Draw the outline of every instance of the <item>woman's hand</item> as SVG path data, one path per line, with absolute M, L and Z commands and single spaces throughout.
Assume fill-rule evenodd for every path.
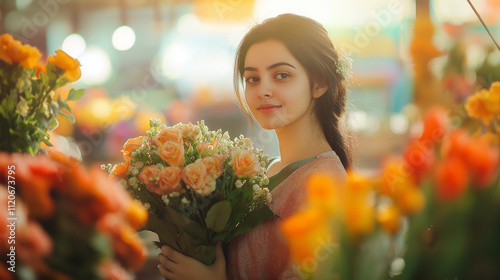
M 226 266 L 225 259 L 221 244 L 219 243 L 216 247 L 216 257 L 214 262 L 211 266 L 207 266 L 197 260 L 184 255 L 165 245 L 160 248 L 162 252 L 158 256 L 160 263 L 158 269 L 165 279 L 174 280 L 204 280 L 208 279 L 221 280 L 226 280 Z

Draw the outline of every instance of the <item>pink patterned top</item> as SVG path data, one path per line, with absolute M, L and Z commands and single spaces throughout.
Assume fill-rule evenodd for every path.
M 235 238 L 229 245 L 226 253 L 227 279 L 234 280 L 299 279 L 290 260 L 289 251 L 283 236 L 280 232 L 280 222 L 293 214 L 303 206 L 307 196 L 307 190 L 306 186 L 308 177 L 315 173 L 327 173 L 339 178 L 346 178 L 347 174 L 340 160 L 334 151 L 330 151 L 321 154 L 299 167 L 295 170 L 272 190 L 272 201 L 269 208 L 282 219 L 269 220 L 257 226 L 250 231 Z M 285 170 L 288 166 L 270 178 L 270 181 Z

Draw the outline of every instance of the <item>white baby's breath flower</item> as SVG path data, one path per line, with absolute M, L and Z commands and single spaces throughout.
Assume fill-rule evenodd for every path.
M 132 188 L 137 189 L 139 181 L 136 177 L 133 177 L 129 179 L 129 183 Z
M 254 193 L 259 193 L 260 191 L 261 190 L 259 185 L 255 184 L 254 183 L 253 188 Z
M 272 201 L 272 197 L 271 193 L 268 193 L 266 196 L 266 204 L 270 204 Z
M 20 114 L 22 117 L 26 117 L 29 111 L 29 106 L 28 102 L 25 98 L 21 96 L 20 99 L 20 100 L 16 108 L 16 113 Z
M 119 182 L 122 186 L 127 187 L 128 185 L 127 181 L 123 179 L 122 178 Z
M 165 204 L 165 205 L 169 205 L 169 200 L 167 195 L 164 195 L 163 194 L 162 199 Z
M 156 167 L 161 170 L 162 168 L 163 170 L 164 166 L 162 163 L 158 163 L 157 165 L 156 163 Z
M 185 197 L 181 199 L 181 202 L 184 204 L 189 204 L 189 202 Z
M 150 209 L 150 203 L 144 203 L 144 207 L 148 210 Z
M 178 192 L 172 192 L 170 195 L 170 197 L 179 197 L 180 195 L 180 193 Z
M 236 179 L 235 186 L 237 188 L 241 188 L 242 186 L 243 185 L 241 180 L 239 178 L 237 181 Z
M 267 176 L 263 178 L 262 181 L 263 185 L 265 185 L 269 184 L 269 179 Z
M 137 176 L 139 174 L 139 170 L 138 169 L 134 167 L 133 169 L 132 167 L 131 173 L 133 176 Z
M 252 146 L 252 142 L 251 139 L 247 138 L 244 140 L 244 144 L 249 147 Z
M 54 90 L 53 90 L 49 92 L 49 96 L 51 100 L 53 100 L 55 96 L 55 94 L 56 94 Z

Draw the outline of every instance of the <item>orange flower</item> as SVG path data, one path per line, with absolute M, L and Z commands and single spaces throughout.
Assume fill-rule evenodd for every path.
M 418 184 L 429 171 L 435 159 L 435 154 L 434 149 L 436 143 L 428 139 L 420 140 L 420 139 L 411 142 L 406 148 L 403 154 L 403 158 L 407 167 L 415 180 Z
M 138 269 L 146 259 L 146 249 L 140 239 L 137 235 L 135 229 L 124 223 L 117 214 L 107 214 L 99 219 L 97 222 L 97 227 L 101 232 L 109 234 L 116 257 L 125 268 Z
M 399 210 L 396 206 L 392 205 L 387 207 L 380 211 L 377 215 L 377 219 L 378 223 L 382 226 L 382 229 L 388 233 L 388 234 L 393 235 L 397 233 L 400 229 L 402 224 L 401 219 L 401 214 Z
M 138 177 L 140 181 L 144 183 L 147 187 L 149 189 L 154 192 L 156 192 L 158 187 L 157 188 L 157 183 L 160 177 L 160 173 L 161 173 L 160 169 L 155 165 L 151 165 L 143 168 L 143 170 L 139 173 Z
M 350 171 L 348 171 L 348 181 L 347 186 L 345 189 L 345 195 L 343 204 L 345 205 L 345 223 L 350 233 L 355 235 L 368 233 L 372 231 L 374 226 L 374 210 L 369 201 L 369 196 L 372 189 L 371 182 L 364 177 Z
M 326 210 L 329 213 L 335 213 L 339 208 L 340 201 L 339 200 L 339 196 L 338 187 L 334 180 L 332 176 L 324 174 L 314 174 L 309 178 L 308 183 L 308 199 L 311 204 L 315 207 Z
M 479 188 L 486 187 L 494 180 L 498 170 L 499 158 L 499 153 L 498 148 L 494 147 L 490 147 L 487 143 L 479 139 L 475 141 L 470 141 L 471 143 L 465 147 L 465 159 L 467 164 L 471 170 L 472 179 L 475 183 L 475 186 Z
M 488 103 L 489 96 L 490 94 L 488 90 L 482 89 L 481 91 L 477 92 L 473 95 L 468 98 L 465 107 L 469 116 L 482 120 L 486 124 L 490 122 L 494 117 L 494 113 L 490 111 L 488 107 L 492 107 Z
M 425 199 L 421 190 L 419 189 L 404 162 L 402 162 L 396 159 L 391 159 L 384 164 L 383 179 L 379 189 L 380 193 L 391 197 L 403 213 L 416 213 L 422 210 L 425 204 Z
M 148 212 L 140 202 L 136 200 L 131 200 L 128 205 L 126 211 L 126 218 L 127 220 L 134 229 L 139 229 L 143 226 L 144 226 L 148 219 Z
M 345 217 L 345 221 L 347 228 L 351 234 L 357 235 L 369 233 L 373 230 L 375 223 L 374 211 L 373 207 L 368 204 L 367 197 L 346 201 Z
M 430 109 L 429 110 L 426 115 L 423 122 L 423 132 L 419 140 L 424 142 L 426 141 L 430 141 L 430 143 L 440 143 L 446 133 L 449 121 L 448 117 L 448 113 L 446 109 L 442 107 L 435 106 Z
M 158 194 L 163 195 L 169 195 L 174 192 L 180 193 L 182 189 L 181 180 L 181 174 L 182 170 L 178 167 L 165 167 L 161 170 L 160 174 Z
M 297 263 L 302 264 L 311 260 L 314 260 L 315 255 L 314 254 L 318 247 L 327 241 L 332 241 L 332 234 L 329 229 L 328 218 L 323 211 L 315 207 L 311 207 L 301 212 L 295 214 L 284 220 L 281 224 L 281 230 L 288 242 L 292 259 L 296 261 Z
M 124 159 L 128 162 L 132 158 L 130 154 L 135 150 L 141 147 L 143 143 L 143 136 L 139 136 L 139 137 L 132 138 L 127 140 L 123 147 L 123 151 L 122 149 Z
M 190 143 L 194 140 L 197 140 L 200 136 L 201 138 L 201 130 L 196 126 L 191 123 L 187 123 L 189 124 L 180 124 L 180 125 L 182 132 L 182 136 L 185 142 L 189 144 Z
M 183 167 L 185 162 L 183 145 L 179 143 L 172 141 L 166 141 L 162 146 L 158 147 L 157 151 L 161 159 L 166 162 L 169 166 L 172 166 Z
M 55 207 L 51 193 L 54 187 L 53 185 L 59 174 L 59 166 L 48 158 L 50 157 L 40 156 L 32 157 L 26 154 L 22 154 L 14 153 L 11 158 L 12 162 L 16 167 L 16 184 L 23 186 L 19 191 L 24 201 L 29 207 L 29 212 L 32 217 L 41 218 L 47 218 L 54 214 Z
M 10 64 L 14 62 L 20 63 L 24 68 L 28 69 L 32 69 L 37 63 L 41 59 L 41 54 L 38 49 L 27 44 L 23 45 L 20 41 L 15 40 L 10 34 L 4 34 L 0 36 L 0 59 Z
M 447 141 L 444 142 L 442 148 L 442 152 L 444 156 L 452 156 L 450 155 L 458 156 L 462 158 L 466 157 L 467 146 L 470 145 L 470 137 L 467 132 L 463 129 L 456 129 L 449 134 Z
M 422 211 L 425 205 L 425 197 L 421 189 L 417 186 L 410 183 L 403 185 L 406 187 L 401 188 L 399 193 L 395 200 L 397 205 L 403 213 L 408 214 L 418 213 L 418 212 Z
M 42 72 L 46 74 L 47 72 L 46 73 L 46 68 L 45 64 L 39 63 L 38 63 L 34 66 L 34 70 L 35 68 L 37 72 L 36 73 L 36 77 L 39 78 L 40 78 L 40 73 Z
M 232 162 L 235 173 L 238 178 L 248 177 L 259 173 L 261 169 L 259 161 L 257 157 L 253 153 L 248 150 L 242 149 L 232 149 L 231 154 Z
M 383 170 L 382 179 L 379 188 L 380 193 L 390 197 L 395 198 L 400 193 L 401 189 L 405 188 L 409 184 L 414 185 L 414 179 L 408 167 L 405 162 L 395 158 L 389 158 L 383 165 Z
M 40 261 L 45 257 L 51 253 L 53 245 L 53 241 L 50 237 L 40 225 L 39 223 L 29 220 L 25 226 L 18 229 L 18 234 L 16 237 L 16 252 L 23 263 L 28 264 L 34 264 Z
M 174 127 L 166 127 L 168 128 L 163 128 L 158 134 L 154 136 L 154 140 L 155 144 L 159 147 L 163 145 L 165 142 L 169 141 L 173 141 L 181 144 L 183 143 L 183 139 L 182 134 L 180 130 Z
M 127 162 L 121 163 L 114 166 L 110 175 L 110 179 L 115 177 L 116 176 L 123 178 L 127 176 L 130 165 L 128 161 Z
M 500 114 L 500 82 L 494 82 L 490 87 L 488 97 L 486 101 L 486 107 L 491 113 L 496 114 Z
M 203 158 L 211 155 L 213 153 L 213 149 L 218 146 L 218 141 L 217 139 L 213 139 L 215 140 L 211 143 L 200 142 L 197 146 L 197 150 Z
M 462 159 L 456 156 L 452 156 L 447 158 L 437 166 L 436 172 L 437 196 L 442 200 L 451 200 L 456 199 L 461 196 L 464 192 L 467 186 L 469 180 L 469 176 L 466 164 L 464 163 Z
M 56 50 L 56 56 L 48 56 L 48 62 L 65 71 L 65 76 L 68 80 L 73 82 L 78 80 L 81 75 L 80 64 L 78 60 L 73 58 L 66 53 L 62 50 Z
M 203 163 L 207 168 L 210 174 L 215 179 L 219 177 L 222 173 L 221 162 L 220 158 L 217 156 L 213 156 L 215 157 L 206 157 L 200 160 L 203 162 Z
M 206 196 L 210 194 L 214 191 L 216 186 L 215 181 L 210 174 L 206 166 L 199 159 L 197 161 L 186 166 L 182 171 L 181 178 L 186 183 L 187 187 L 192 189 L 196 192 L 202 196 Z

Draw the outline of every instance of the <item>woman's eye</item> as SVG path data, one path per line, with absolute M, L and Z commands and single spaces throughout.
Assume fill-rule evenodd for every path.
M 276 76 L 276 78 L 281 80 L 289 77 L 291 75 L 287 73 L 278 73 Z
M 246 78 L 246 83 L 254 83 L 258 81 L 258 78 L 253 76 Z

